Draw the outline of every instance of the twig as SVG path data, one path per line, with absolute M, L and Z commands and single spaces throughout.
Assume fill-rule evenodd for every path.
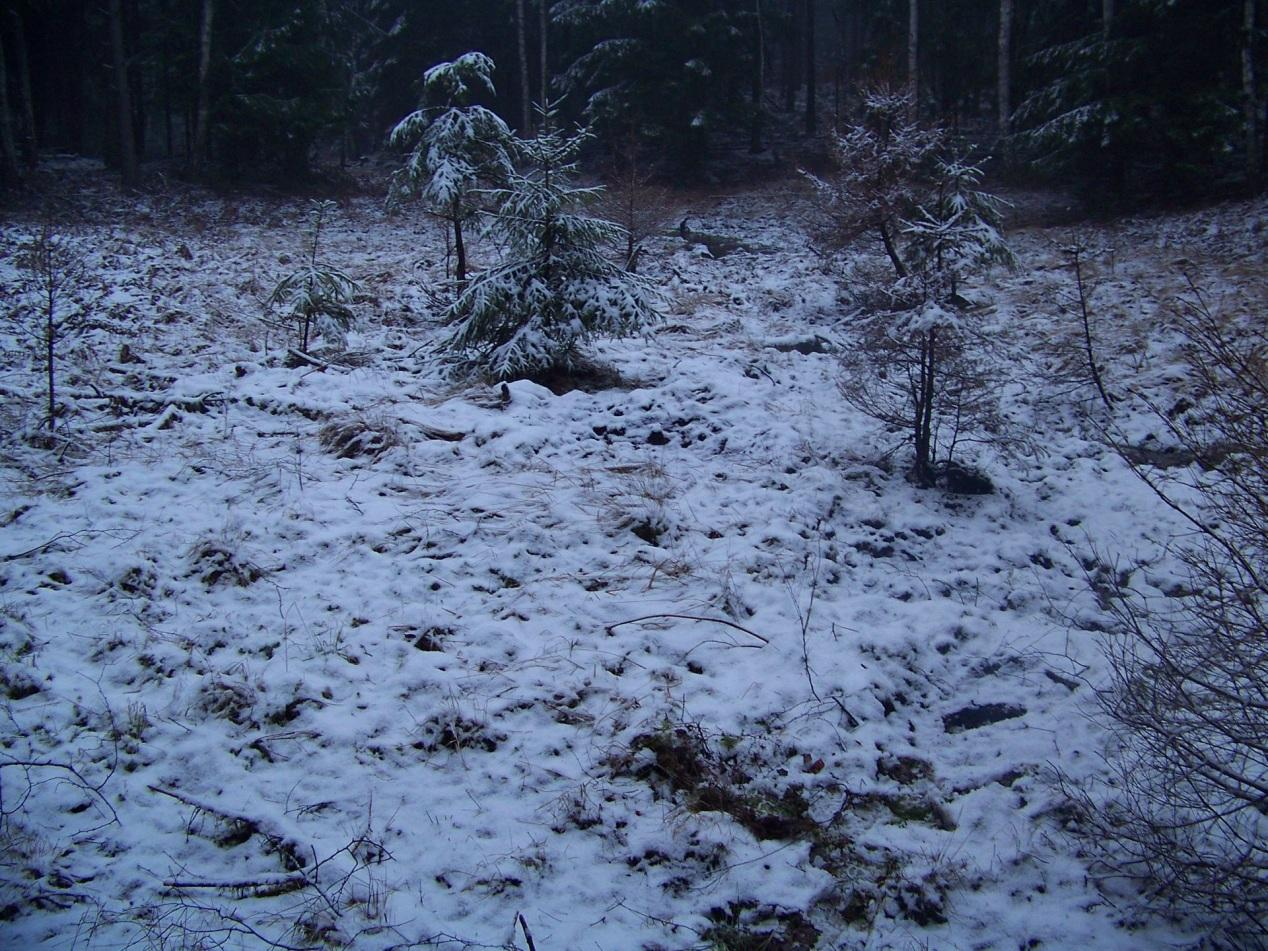
M 240 916 L 217 907 L 182 902 L 183 909 L 192 909 L 216 916 L 227 925 L 224 930 L 233 933 L 246 934 L 263 942 L 267 947 L 284 951 L 322 951 L 321 946 L 305 945 L 294 945 L 270 938 L 259 931 Z
M 6 562 L 16 560 L 43 552 L 61 540 L 77 538 L 82 535 L 93 536 L 103 534 L 111 535 L 125 541 L 136 536 L 139 532 L 124 533 L 111 531 L 85 529 L 79 531 L 59 533 L 47 541 L 33 548 L 17 553 L 0 555 L 0 562 Z
M 820 543 L 816 553 L 807 608 L 802 611 L 798 600 L 789 583 L 789 593 L 800 623 L 803 667 L 811 694 L 817 702 L 823 702 L 815 686 L 809 655 L 808 632 L 813 614 L 817 593 L 822 556 L 822 536 L 820 536 Z M 816 530 L 820 526 L 816 522 Z
M 1076 283 L 1077 297 L 1083 334 L 1085 354 L 1091 379 L 1107 411 L 1113 413 L 1113 403 L 1104 386 L 1095 354 L 1095 348 L 1092 334 L 1089 307 L 1090 289 L 1085 282 L 1082 263 L 1082 255 L 1088 248 L 1077 238 L 1072 244 L 1063 249 L 1070 260 Z
M 526 921 L 522 913 L 517 913 L 517 921 L 524 935 L 528 947 L 528 951 L 536 951 L 536 947 L 533 938 Z
M 44 761 L 7 759 L 0 761 L 0 768 L 7 767 L 17 767 L 25 769 L 46 768 L 63 770 L 73 777 L 77 786 L 82 789 L 93 794 L 101 803 L 111 816 L 111 823 L 119 823 L 118 813 L 101 792 L 101 785 L 93 785 L 74 767 L 70 765 L 53 761 Z
M 4 555 L 0 556 L 0 561 L 6 562 L 19 559 L 42 552 L 50 547 L 62 539 L 70 538 L 82 533 L 76 532 L 71 533 L 60 533 L 44 543 L 35 547 L 22 552 Z
M 715 623 L 730 627 L 749 635 L 766 644 L 770 643 L 768 638 L 738 624 L 724 619 L 672 613 L 657 613 L 611 624 L 604 629 L 611 635 L 617 627 L 619 627 L 644 621 L 658 619 L 677 619 L 709 623 Z

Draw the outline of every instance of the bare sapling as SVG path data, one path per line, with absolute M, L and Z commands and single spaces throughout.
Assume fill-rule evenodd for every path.
M 645 242 L 662 231 L 674 212 L 674 206 L 669 192 L 655 182 L 655 170 L 642 160 L 635 137 L 631 135 L 628 139 L 621 158 L 613 163 L 605 190 L 597 204 L 598 214 L 622 227 L 622 249 L 625 270 L 636 274 L 639 261 L 645 250 Z
M 1079 317 L 1083 348 L 1087 372 L 1107 413 L 1113 413 L 1113 401 L 1105 388 L 1101 371 L 1097 358 L 1092 326 L 1091 299 L 1094 289 L 1088 282 L 1086 272 L 1086 261 L 1089 251 L 1087 244 L 1078 236 L 1060 250 L 1066 257 L 1075 280 L 1075 296 L 1074 301 Z
M 45 378 L 47 425 L 50 431 L 55 429 L 57 417 L 57 387 L 59 355 L 67 342 L 83 329 L 85 313 L 82 307 L 72 296 L 83 275 L 82 251 L 46 223 L 37 235 L 24 245 L 18 261 L 26 276 L 27 294 L 15 313 L 17 328 L 33 342 L 40 359 Z

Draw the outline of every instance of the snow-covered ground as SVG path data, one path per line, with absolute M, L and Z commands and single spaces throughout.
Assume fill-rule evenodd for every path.
M 848 407 L 836 388 L 857 281 L 885 263 L 870 245 L 844 270 L 808 249 L 806 196 L 790 184 L 738 196 L 683 199 L 694 228 L 742 237 L 760 248 L 715 260 L 673 236 L 656 240 L 643 268 L 665 290 L 667 317 L 648 337 L 594 347 L 624 384 L 560 395 L 526 381 L 498 390 L 448 381 L 427 349 L 440 336 L 431 292 L 444 267 L 440 233 L 417 217 L 385 218 L 377 198 L 347 199 L 325 233 L 324 256 L 365 284 L 348 365 L 286 367 L 285 339 L 261 321 L 262 299 L 301 249 L 305 204 L 170 191 L 123 199 L 95 169 L 68 164 L 59 171 L 85 267 L 73 290 L 92 316 L 63 359 L 61 436 L 41 439 L 42 375 L 29 341 L 13 333 L 4 340 L 0 516 L 0 779 L 3 783 L 0 930 L 5 947 L 507 947 L 547 949 L 931 948 L 956 949 L 1188 947 L 1194 933 L 1141 915 L 1129 889 L 1097 885 L 1063 826 L 1071 817 L 1053 775 L 1101 776 L 1105 732 L 1095 716 L 1105 619 L 1087 577 L 1128 569 L 1147 591 L 1171 585 L 1176 524 L 1125 464 L 1096 439 L 1094 390 L 1070 376 L 1079 335 L 1060 249 L 1071 230 L 1034 228 L 1012 235 L 1022 268 L 974 284 L 1004 383 L 1005 444 L 972 450 L 995 494 L 959 497 L 907 484 L 894 437 Z M 1264 299 L 1263 202 L 1082 228 L 1093 247 L 1098 341 L 1124 433 L 1144 447 L 1163 435 L 1147 406 L 1183 396 L 1166 310 L 1186 268 L 1225 305 Z M 20 212 L 0 226 L 0 274 L 7 312 L 25 281 L 16 252 L 39 220 Z

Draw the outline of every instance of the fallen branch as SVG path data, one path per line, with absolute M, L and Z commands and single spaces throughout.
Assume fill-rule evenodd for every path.
M 285 845 L 294 842 L 290 836 L 274 827 L 270 829 L 264 820 L 243 814 L 235 813 L 184 794 L 155 785 L 147 785 L 150 791 L 169 797 L 185 805 L 213 816 L 225 822 L 240 823 L 253 833 L 257 833 L 279 845 Z
M 296 368 L 304 364 L 323 371 L 332 369 L 333 365 L 296 348 L 289 348 L 284 359 L 284 365 L 289 368 Z
M 116 530 L 97 530 L 86 529 L 77 531 L 60 533 L 42 544 L 22 552 L 0 555 L 0 562 L 6 562 L 16 560 L 43 552 L 62 540 L 74 538 L 84 535 L 92 536 L 106 534 L 124 541 L 134 538 L 140 532 L 120 532 Z
M 708 623 L 717 623 L 735 629 L 755 638 L 765 644 L 771 643 L 768 638 L 738 624 L 724 619 L 690 615 L 667 613 L 657 613 L 608 625 L 605 629 L 609 635 L 613 634 L 616 628 L 627 625 L 655 619 L 677 619 Z
M 181 889 L 209 889 L 242 890 L 272 889 L 293 884 L 298 885 L 308 885 L 311 879 L 305 874 L 299 873 L 281 874 L 270 876 L 266 875 L 258 876 L 248 879 L 219 881 L 201 880 L 163 880 L 164 888 Z

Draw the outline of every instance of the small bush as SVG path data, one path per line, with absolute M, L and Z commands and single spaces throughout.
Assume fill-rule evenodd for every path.
M 1150 597 L 1134 586 L 1130 573 L 1107 573 L 1090 579 L 1116 623 L 1108 644 L 1111 678 L 1100 694 L 1102 709 L 1116 736 L 1109 758 L 1114 780 L 1102 788 L 1065 782 L 1080 811 L 1078 830 L 1097 857 L 1100 872 L 1137 881 L 1156 908 L 1196 913 L 1231 947 L 1268 949 L 1268 478 L 1268 335 L 1257 312 L 1230 319 L 1215 313 L 1196 290 L 1179 309 L 1176 321 L 1188 340 L 1187 378 L 1201 401 L 1184 414 L 1157 414 L 1173 441 L 1201 465 L 1163 470 L 1136 464 L 1137 473 L 1193 530 L 1178 550 L 1187 576 L 1165 597 Z

